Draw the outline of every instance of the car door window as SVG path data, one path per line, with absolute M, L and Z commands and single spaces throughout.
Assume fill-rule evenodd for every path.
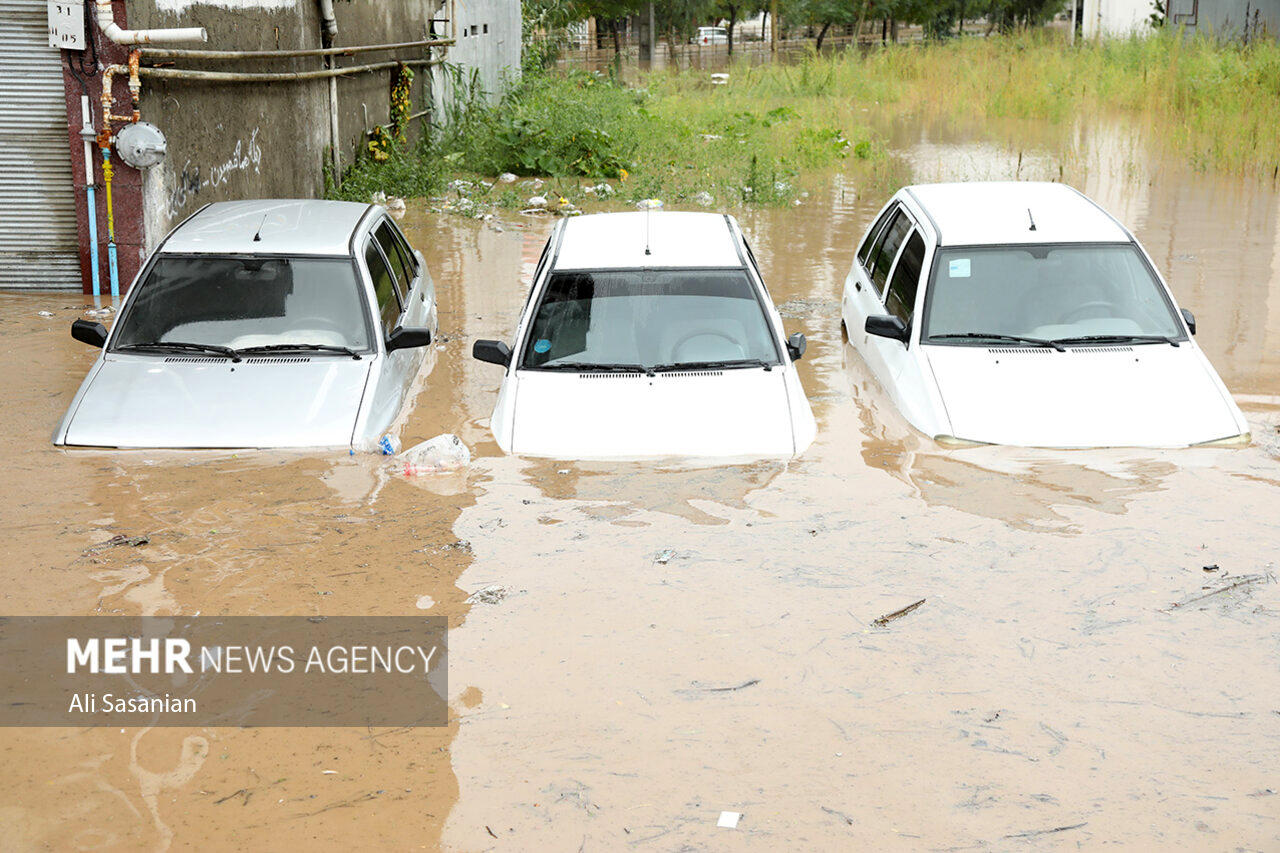
M 862 265 L 869 270 L 872 251 L 876 240 L 890 219 L 897 209 L 896 205 L 888 207 L 875 222 L 865 238 L 857 253 L 857 258 Z
M 415 252 L 401 229 L 391 220 L 386 220 L 387 227 L 399 252 L 404 260 L 410 284 L 421 269 L 421 265 Z
M 408 292 L 415 274 L 415 268 L 408 260 L 398 245 L 389 223 L 385 220 L 375 228 L 374 237 L 391 268 L 397 285 L 398 292 L 403 300 Z
M 366 265 L 373 283 L 384 331 L 388 333 L 394 329 L 402 311 L 395 285 L 392 271 L 372 238 L 365 245 L 364 257 Z
M 918 285 L 923 266 L 925 251 L 925 243 L 918 230 L 914 230 L 908 239 L 893 269 L 885 302 L 886 308 L 890 314 L 899 318 L 907 327 L 911 325 Z
M 890 269 L 902 243 L 911 229 L 913 224 L 907 215 L 899 208 L 888 225 L 878 237 L 871 253 L 871 264 L 868 269 L 872 284 L 877 294 L 883 294 Z

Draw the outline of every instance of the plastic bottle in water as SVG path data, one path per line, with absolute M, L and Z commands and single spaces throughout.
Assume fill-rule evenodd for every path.
M 382 455 L 389 456 L 397 455 L 401 448 L 401 443 L 398 437 L 393 435 L 387 434 L 380 439 L 377 445 L 378 450 Z

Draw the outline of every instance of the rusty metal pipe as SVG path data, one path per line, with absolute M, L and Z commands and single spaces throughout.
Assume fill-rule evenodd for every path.
M 306 49 L 237 51 L 157 48 L 147 47 L 141 49 L 142 58 L 150 60 L 172 60 L 227 61 L 243 59 L 278 59 L 353 55 L 359 53 L 388 51 L 415 48 L 447 47 L 456 44 L 452 38 L 446 38 L 382 44 Z
M 139 71 L 140 77 L 170 80 L 183 80 L 216 83 L 256 83 L 291 82 L 335 78 L 404 66 L 418 67 L 442 64 L 442 60 L 415 59 L 400 61 L 390 61 L 361 65 L 305 71 L 275 72 L 229 72 L 147 67 L 141 67 Z

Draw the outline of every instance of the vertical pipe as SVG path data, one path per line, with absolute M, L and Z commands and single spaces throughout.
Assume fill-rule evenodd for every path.
M 340 189 L 342 181 L 341 148 L 339 130 L 337 87 L 337 77 L 330 77 L 328 83 L 329 114 L 330 122 L 331 156 L 335 187 Z M 329 59 L 330 67 L 336 66 L 336 57 Z
M 93 154 L 92 140 L 94 136 L 92 125 L 90 104 L 88 95 L 82 95 L 82 125 L 81 134 L 83 139 L 84 153 L 85 181 L 92 292 L 96 296 L 101 294 L 96 213 L 96 194 L 94 185 Z
M 116 243 L 115 239 L 113 205 L 112 184 L 113 168 L 110 157 L 110 147 L 102 147 L 103 163 L 104 185 L 106 200 L 108 247 L 108 264 L 111 296 L 114 303 L 118 300 L 120 293 Z
M 113 93 L 112 86 L 114 74 L 125 69 L 117 65 L 109 65 L 101 71 L 103 89 L 101 97 L 102 117 L 102 125 L 99 129 L 97 139 L 101 153 L 106 201 L 108 247 L 108 267 L 111 291 L 113 301 L 119 297 L 119 280 L 114 225 L 112 183 L 113 171 L 110 152 Z

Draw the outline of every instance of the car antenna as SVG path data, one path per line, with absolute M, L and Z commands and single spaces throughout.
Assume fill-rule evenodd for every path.
M 650 245 L 650 224 L 652 209 L 651 205 L 646 204 L 646 222 L 645 245 L 644 256 L 651 256 Z
M 1027 208 L 1027 211 L 1030 224 L 1029 231 L 1036 231 L 1037 229 L 1032 213 L 1030 208 Z
M 253 242 L 261 242 L 261 231 L 265 224 L 266 219 L 269 214 L 264 214 L 262 221 L 259 226 L 252 239 Z

